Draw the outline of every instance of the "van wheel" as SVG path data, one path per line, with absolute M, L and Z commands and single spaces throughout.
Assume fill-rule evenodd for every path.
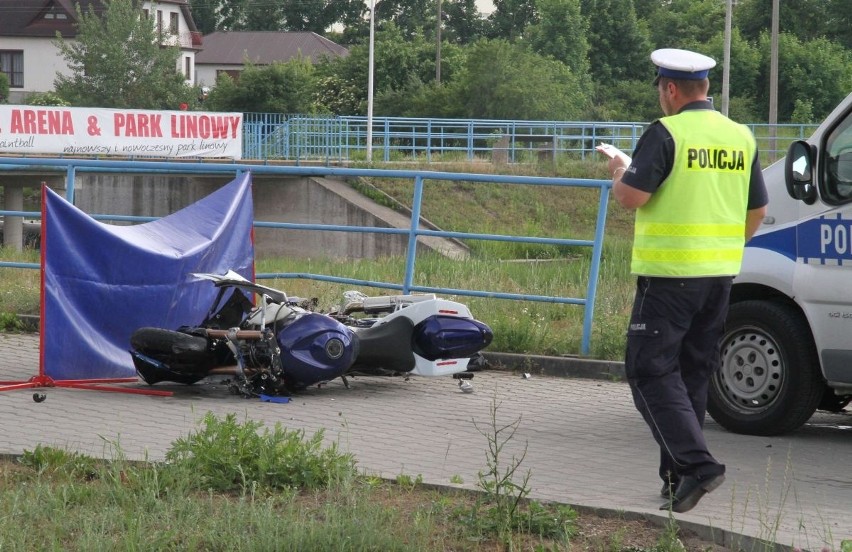
M 822 398 L 825 385 L 819 369 L 817 356 L 809 328 L 802 315 L 794 307 L 782 303 L 766 301 L 744 301 L 731 304 L 721 345 L 721 368 L 711 379 L 708 401 L 708 412 L 716 422 L 732 432 L 756 435 L 776 435 L 797 429 L 812 416 Z

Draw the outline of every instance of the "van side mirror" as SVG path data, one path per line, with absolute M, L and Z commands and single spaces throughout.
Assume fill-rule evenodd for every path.
M 785 180 L 788 193 L 793 199 L 800 200 L 810 205 L 816 201 L 817 193 L 813 178 L 814 155 L 811 147 L 806 141 L 795 141 L 789 147 L 785 162 Z

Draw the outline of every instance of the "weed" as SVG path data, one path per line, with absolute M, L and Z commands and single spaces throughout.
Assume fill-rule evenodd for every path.
M 91 457 L 81 454 L 39 444 L 33 451 L 24 451 L 19 460 L 21 464 L 34 470 L 39 474 L 62 474 L 74 479 L 92 479 L 98 474 L 97 461 Z
M 498 518 L 510 526 L 516 523 L 515 515 L 521 502 L 530 492 L 528 484 L 531 472 L 527 471 L 523 476 L 523 481 L 519 483 L 515 481 L 515 476 L 518 471 L 527 451 L 526 444 L 520 458 L 513 455 L 509 461 L 504 465 L 503 449 L 513 438 L 521 421 L 521 416 L 509 424 L 501 425 L 497 419 L 497 412 L 500 405 L 494 398 L 490 408 L 489 425 L 484 429 L 474 421 L 477 430 L 486 438 L 488 446 L 486 459 L 487 471 L 478 473 L 478 487 L 484 491 L 487 499 L 495 505 Z
M 678 525 L 671 512 L 669 512 L 669 516 L 657 547 L 660 552 L 685 552 L 685 548 L 679 537 L 680 530 Z
M 11 332 L 16 332 L 20 331 L 25 327 L 17 315 L 18 314 L 6 312 L 0 312 L 0 331 Z
M 423 483 L 423 478 L 421 474 L 419 474 L 414 478 L 409 475 L 405 474 L 399 474 L 396 478 L 396 483 L 402 488 L 408 490 L 412 490 Z
M 174 442 L 165 457 L 172 470 L 189 475 L 199 489 L 227 490 L 240 489 L 245 492 L 256 487 L 278 489 L 295 487 L 318 488 L 352 477 L 355 473 L 355 461 L 351 454 L 340 454 L 335 444 L 322 449 L 324 431 L 320 430 L 307 440 L 303 430 L 287 430 L 277 423 L 271 433 L 267 427 L 260 431 L 261 423 L 248 420 L 240 425 L 232 412 L 223 419 L 218 419 L 210 412 L 204 417 L 202 429 Z
M 519 470 L 527 451 L 526 444 L 520 457 L 513 455 L 505 461 L 504 447 L 512 440 L 521 421 L 520 417 L 509 424 L 499 424 L 497 417 L 499 403 L 494 399 L 491 404 L 488 424 L 482 427 L 474 420 L 477 429 L 486 439 L 488 446 L 486 457 L 487 470 L 478 474 L 478 486 L 483 492 L 483 496 L 469 509 L 459 513 L 461 519 L 476 531 L 486 535 L 495 535 L 510 548 L 514 548 L 512 536 L 518 533 L 535 535 L 566 543 L 576 532 L 575 521 L 578 514 L 572 507 L 563 505 L 544 505 L 536 501 L 525 500 L 530 492 L 529 482 L 531 471 L 524 473 L 520 482 L 516 481 L 516 475 L 522 474 Z

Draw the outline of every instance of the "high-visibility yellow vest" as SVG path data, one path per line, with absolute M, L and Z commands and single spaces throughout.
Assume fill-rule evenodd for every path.
M 736 275 L 740 270 L 745 239 L 745 226 L 751 169 L 756 149 L 755 140 L 749 129 L 712 110 L 689 110 L 659 120 L 672 135 L 675 144 L 674 163 L 670 174 L 652 195 L 648 202 L 637 210 L 636 215 L 631 271 L 639 276 L 690 277 Z

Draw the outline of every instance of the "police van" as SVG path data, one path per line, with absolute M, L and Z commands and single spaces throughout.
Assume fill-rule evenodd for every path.
M 852 400 L 852 211 L 852 97 L 851 93 L 817 129 L 810 139 L 792 143 L 786 157 L 763 171 L 769 194 L 768 212 L 759 230 L 746 246 L 741 273 L 734 280 L 729 314 L 721 347 L 722 367 L 710 384 L 708 412 L 720 425 L 735 432 L 768 436 L 791 431 L 803 425 L 817 409 L 839 412 Z

